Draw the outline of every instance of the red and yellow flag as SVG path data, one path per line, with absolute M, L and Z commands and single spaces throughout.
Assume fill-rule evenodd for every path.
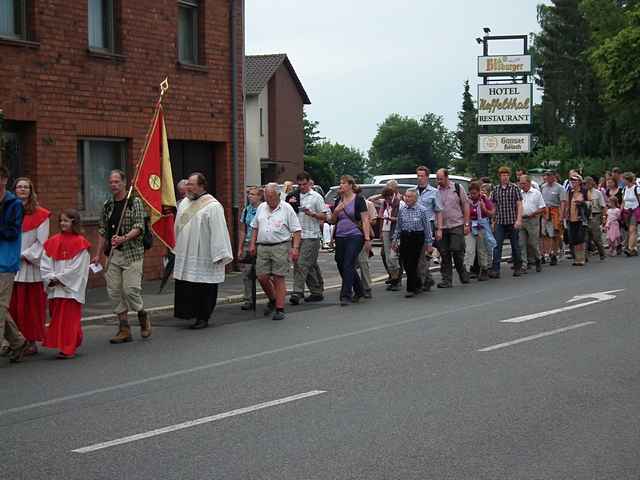
M 140 198 L 144 201 L 151 211 L 150 223 L 152 232 L 170 249 L 175 248 L 174 215 L 176 203 L 166 130 L 164 120 L 162 106 L 159 104 L 150 135 L 138 169 L 134 186 Z

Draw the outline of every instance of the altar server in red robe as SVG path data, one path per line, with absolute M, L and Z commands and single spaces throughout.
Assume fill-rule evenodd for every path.
M 53 236 L 45 242 L 41 263 L 42 280 L 47 290 L 51 318 L 51 322 L 46 332 L 43 346 L 60 350 L 57 358 L 66 359 L 73 358 L 82 341 L 81 318 L 89 272 L 90 258 L 89 252 L 90 244 L 81 233 L 80 216 L 76 210 L 68 209 L 61 213 L 59 219 L 61 233 Z
M 46 294 L 43 287 L 40 271 L 40 262 L 43 251 L 43 246 L 49 236 L 49 223 L 50 211 L 39 206 L 37 195 L 32 182 L 29 178 L 21 177 L 16 180 L 15 187 L 15 195 L 22 201 L 24 208 L 21 242 L 21 255 L 20 268 L 15 277 L 10 306 L 10 313 L 24 337 L 30 343 L 29 348 L 24 352 L 26 356 L 37 352 L 36 342 L 40 342 L 44 339 L 46 312 Z

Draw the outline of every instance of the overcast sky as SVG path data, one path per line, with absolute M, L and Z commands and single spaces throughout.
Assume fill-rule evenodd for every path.
M 246 0 L 246 54 L 287 53 L 312 102 L 307 111 L 311 119 L 319 121 L 321 134 L 328 139 L 368 151 L 379 124 L 392 112 L 418 118 L 429 111 L 443 116 L 448 127 L 454 130 L 462 100 L 463 82 L 469 78 L 474 96 L 477 82 L 477 58 L 482 49 L 475 41 L 485 26 L 490 27 L 493 35 L 524 34 L 537 31 L 536 8 L 541 0 L 389 0 Z M 501 45 L 501 51 L 490 52 L 503 54 L 521 45 Z

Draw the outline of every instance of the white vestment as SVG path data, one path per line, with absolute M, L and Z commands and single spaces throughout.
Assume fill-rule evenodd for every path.
M 176 216 L 175 227 L 176 237 L 174 279 L 196 283 L 222 283 L 225 279 L 225 266 L 233 260 L 233 254 L 222 205 L 212 195 L 206 194 L 194 201 L 186 198 L 181 201 Z
M 37 283 L 41 281 L 40 266 L 40 262 L 43 251 L 43 246 L 49 236 L 49 219 L 45 219 L 37 228 L 22 233 L 21 238 L 21 255 L 20 270 L 17 272 L 14 281 L 19 282 Z
M 48 299 L 59 298 L 67 298 L 75 300 L 81 304 L 85 304 L 85 295 L 89 272 L 90 258 L 89 252 L 85 249 L 69 260 L 54 260 L 43 252 L 40 264 L 40 268 L 43 282 L 47 293 Z M 47 286 L 53 278 L 58 280 L 63 284 L 52 287 Z

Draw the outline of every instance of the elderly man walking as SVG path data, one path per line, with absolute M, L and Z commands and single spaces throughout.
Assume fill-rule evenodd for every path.
M 187 186 L 187 195 L 181 202 L 176 216 L 175 229 L 176 237 L 174 278 L 175 288 L 174 317 L 188 320 L 195 318 L 195 323 L 188 328 L 196 330 L 208 327 L 210 317 L 217 303 L 218 285 L 225 281 L 225 266 L 233 260 L 233 254 L 222 205 L 211 195 L 207 193 L 207 179 L 202 173 L 194 173 L 189 176 Z
M 323 301 L 324 283 L 321 271 L 318 264 L 318 258 L 321 245 L 322 233 L 320 223 L 328 220 L 328 211 L 326 206 L 323 197 L 313 189 L 310 175 L 306 172 L 302 172 L 296 176 L 300 195 L 289 195 L 288 201 L 297 212 L 302 231 L 301 231 L 300 254 L 298 260 L 294 264 L 294 279 L 293 290 L 289 302 L 293 305 L 298 305 L 304 298 L 304 302 L 318 302 Z M 305 283 L 311 295 L 304 297 Z
M 429 181 L 430 171 L 426 166 L 420 166 L 416 169 L 417 179 L 417 185 L 415 189 L 418 197 L 418 202 L 425 210 L 430 223 L 432 234 L 435 230 L 436 213 L 440 212 L 442 208 L 439 198 L 437 189 L 430 185 Z M 432 278 L 430 270 L 430 258 L 427 254 L 425 245 L 422 252 L 419 257 L 418 271 L 422 281 L 423 290 L 428 291 L 435 283 Z
M 441 271 L 442 279 L 437 288 L 451 288 L 453 272 L 452 260 L 462 283 L 469 283 L 469 275 L 464 266 L 465 248 L 465 236 L 470 234 L 470 209 L 467 194 L 461 186 L 450 181 L 448 170 L 442 168 L 436 172 L 438 184 L 438 200 L 442 210 L 436 214 L 437 222 L 437 229 L 436 234 L 437 246 L 441 256 Z
M 511 246 L 514 269 L 513 276 L 518 277 L 522 275 L 522 263 L 518 233 L 522 225 L 522 195 L 520 189 L 514 184 L 510 182 L 510 178 L 511 172 L 509 168 L 502 166 L 498 171 L 500 180 L 500 184 L 493 189 L 491 198 L 496 208 L 495 224 L 495 236 L 497 244 L 494 250 L 493 257 L 493 267 L 489 274 L 490 278 L 500 278 L 500 268 L 504 239 L 509 237 Z
M 99 263 L 102 253 L 109 257 L 108 266 L 105 276 L 108 294 L 114 306 L 113 312 L 118 316 L 119 325 L 117 334 L 109 340 L 113 345 L 132 341 L 132 337 L 128 317 L 129 310 L 137 312 L 142 338 L 148 338 L 151 334 L 151 323 L 144 308 L 142 296 L 142 281 L 144 252 L 143 237 L 145 212 L 141 200 L 132 196 L 127 202 L 126 176 L 122 170 L 112 170 L 108 179 L 112 197 L 104 203 L 100 218 L 98 231 L 99 235 L 98 250 L 92 261 L 95 264 Z
M 405 193 L 405 204 L 401 206 L 398 215 L 398 219 L 394 233 L 394 241 L 393 246 L 394 250 L 399 250 L 401 260 L 405 266 L 407 277 L 407 292 L 404 297 L 410 298 L 422 292 L 422 278 L 418 271 L 419 258 L 425 250 L 430 254 L 432 250 L 432 235 L 430 221 L 426 209 L 417 203 L 417 191 L 410 190 Z
M 541 258 L 539 249 L 540 239 L 540 219 L 546 208 L 541 192 L 537 189 L 533 187 L 530 177 L 526 175 L 522 175 L 519 179 L 519 185 L 521 189 L 523 209 L 522 220 L 522 225 L 519 235 L 519 239 L 522 261 L 522 272 L 526 274 L 529 263 L 535 263 L 536 272 L 541 272 Z
M 251 255 L 257 255 L 256 264 L 256 274 L 261 286 L 269 300 L 264 312 L 265 317 L 273 313 L 272 320 L 281 320 L 285 319 L 284 306 L 286 291 L 285 278 L 289 271 L 290 261 L 297 262 L 300 254 L 301 227 L 298 217 L 290 204 L 281 200 L 277 184 L 269 183 L 264 190 L 265 202 L 260 205 L 251 224 L 253 230 L 250 251 Z M 293 236 L 293 247 L 291 245 Z

